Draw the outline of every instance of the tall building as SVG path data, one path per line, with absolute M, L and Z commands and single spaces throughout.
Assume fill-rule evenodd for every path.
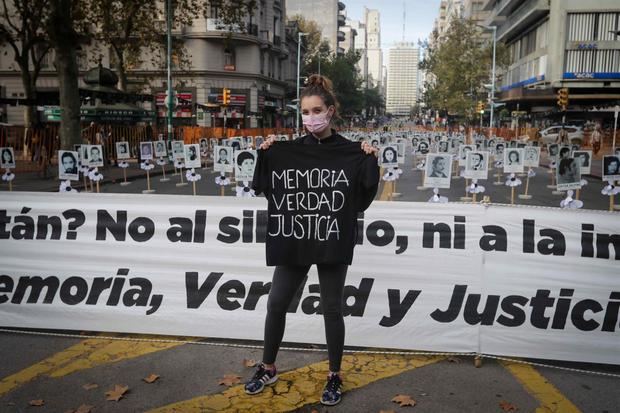
M 393 114 L 395 116 L 408 116 L 413 108 L 417 104 L 419 88 L 418 79 L 419 49 L 415 47 L 415 43 L 402 42 L 389 49 L 387 85 L 386 112 Z
M 316 0 L 312 1 L 304 0 L 286 0 L 287 15 L 289 19 L 297 15 L 301 15 L 304 19 L 315 21 L 321 30 L 323 38 L 328 41 L 331 51 L 339 53 L 344 53 L 344 49 L 341 47 L 340 42 L 344 42 L 346 35 L 340 28 L 345 25 L 346 16 L 342 13 L 346 7 L 343 2 L 336 0 Z
M 383 81 L 383 55 L 381 45 L 380 14 L 378 10 L 365 9 L 364 16 L 364 22 L 366 29 L 367 46 L 368 68 L 369 86 L 374 87 L 379 86 L 380 90 L 384 92 L 385 85 Z
M 364 23 L 355 20 L 351 20 L 350 23 L 351 26 L 356 32 L 354 48 L 360 54 L 360 58 L 357 65 L 360 75 L 363 80 L 362 86 L 367 88 L 368 82 L 368 66 L 367 43 L 367 38 L 366 27 Z
M 293 97 L 296 83 L 297 53 L 297 27 L 284 25 L 285 8 L 282 0 L 261 0 L 252 14 L 244 16 L 242 27 L 227 28 L 220 19 L 221 9 L 215 4 L 209 7 L 205 17 L 195 18 L 191 26 L 175 27 L 173 33 L 176 40 L 182 41 L 190 59 L 188 67 L 173 67 L 173 86 L 182 101 L 173 113 L 174 125 L 222 126 L 226 115 L 227 127 L 280 127 L 294 124 L 294 114 L 287 110 L 287 105 Z M 163 124 L 166 118 L 164 102 L 167 87 L 166 64 L 164 59 L 154 61 L 148 50 L 142 50 L 142 62 L 127 70 L 129 91 L 152 94 L 155 100 L 145 106 L 156 113 L 155 122 Z M 17 64 L 9 57 L 0 59 L 0 88 L 7 98 L 24 98 L 24 90 Z M 80 67 L 80 87 L 85 86 L 82 77 L 88 68 L 88 61 L 102 53 L 102 65 L 114 69 L 114 55 L 107 50 L 96 50 L 97 44 L 84 45 L 79 61 Z M 53 63 L 54 57 L 51 51 L 46 57 L 37 85 L 40 91 L 58 91 L 58 78 Z M 23 107 L 5 106 L 5 121 L 18 124 L 23 123 Z M 222 105 L 222 89 L 225 87 L 231 90 L 231 104 L 225 109 Z M 159 19 L 153 22 L 153 29 L 165 32 L 165 21 L 163 10 Z M 9 47 L 0 45 L 0 56 L 4 56 Z M 38 116 L 42 122 L 46 120 L 42 106 Z
M 593 106 L 613 105 L 620 100 L 620 5 L 617 0 L 593 0 L 586 2 L 578 0 L 549 1 L 535 0 L 486 0 L 483 9 L 491 14 L 485 24 L 497 26 L 497 41 L 506 43 L 510 53 L 510 65 L 505 72 L 499 73 L 501 80 L 497 86 L 496 99 L 507 104 L 510 109 L 519 105 L 521 110 L 527 110 L 542 117 L 555 113 L 559 118 L 560 114 L 556 104 L 558 88 L 569 88 L 569 99 L 568 114 L 575 113 L 585 117 L 589 108 Z

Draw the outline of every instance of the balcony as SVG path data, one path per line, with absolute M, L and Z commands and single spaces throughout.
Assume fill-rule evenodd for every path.
M 342 14 L 338 14 L 337 16 L 338 22 L 338 26 L 342 26 L 346 25 L 346 17 L 343 15 Z
M 341 11 L 345 10 L 346 6 L 345 4 L 339 1 L 338 3 L 338 7 L 339 11 Z
M 497 37 L 498 40 L 505 40 L 514 36 L 528 28 L 534 23 L 538 21 L 544 16 L 548 15 L 550 6 L 548 0 L 532 0 L 527 2 L 506 17 L 506 21 L 498 28 Z M 504 0 L 501 2 L 506 2 L 509 0 Z
M 274 35 L 273 38 L 273 42 L 274 46 L 279 47 L 281 46 L 281 37 L 276 35 Z
M 337 40 L 340 42 L 345 40 L 346 38 L 346 34 L 342 31 L 338 31 L 337 34 Z
M 206 19 L 195 19 L 191 26 L 184 26 L 183 37 L 188 38 L 222 38 L 224 34 L 231 33 L 233 38 L 237 40 L 248 41 L 256 43 L 259 41 L 258 36 L 258 26 L 247 21 L 234 25 L 229 25 L 225 24 L 219 19 L 208 18 Z

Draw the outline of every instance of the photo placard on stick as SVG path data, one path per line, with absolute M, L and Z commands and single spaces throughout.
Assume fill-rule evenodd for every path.
M 404 164 L 405 162 L 405 154 L 406 140 L 402 138 L 398 138 L 395 143 L 397 150 L 397 154 L 398 164 Z
M 12 169 L 16 167 L 14 151 L 12 147 L 2 147 L 0 150 L 0 167 L 6 169 Z
M 449 142 L 446 140 L 440 140 L 442 141 L 438 142 L 437 152 L 440 153 L 449 153 L 450 147 Z
M 235 151 L 234 154 L 235 163 L 234 165 L 235 179 L 238 181 L 251 181 L 253 178 L 257 154 L 256 150 L 242 150 L 240 151 Z
M 215 172 L 233 172 L 233 149 L 228 146 L 221 146 L 217 145 L 214 149 L 215 158 L 214 160 L 213 167 Z
M 130 159 L 129 143 L 125 141 L 120 141 L 122 142 L 116 142 L 115 147 L 116 145 L 116 158 L 119 160 L 123 160 Z
M 425 155 L 429 153 L 430 149 L 430 147 L 428 141 L 421 139 L 416 149 L 416 153 L 418 154 Z
M 578 160 L 580 168 L 581 175 L 587 175 L 591 174 L 592 152 L 591 150 L 577 150 L 572 153 L 572 157 Z
M 551 143 L 553 144 L 548 144 L 547 149 L 550 160 L 557 161 L 557 158 L 559 150 L 559 145 L 555 143 Z
M 524 171 L 524 148 L 507 148 L 504 152 L 504 173 L 519 173 Z
M 64 180 L 79 180 L 78 165 L 78 156 L 79 156 L 77 151 L 72 151 L 58 150 L 58 171 L 59 179 Z
M 620 180 L 620 156 L 612 155 L 607 155 L 603 157 L 603 165 L 602 180 L 607 181 L 613 181 Z
M 200 138 L 199 140 L 200 152 L 200 156 L 202 157 L 206 157 L 208 154 L 209 148 L 208 139 L 206 138 Z
M 189 145 L 184 145 L 184 149 L 185 165 L 186 168 L 201 168 L 200 148 L 200 144 L 187 144 Z
M 538 167 L 540 162 L 540 147 L 528 146 L 524 148 L 524 167 L 528 167 L 533 168 Z
M 558 163 L 556 170 L 556 177 L 557 189 L 558 191 L 579 189 L 581 188 L 581 175 L 578 159 L 570 158 L 562 158 Z
M 149 142 L 140 142 L 140 151 L 141 159 L 144 160 L 152 160 L 153 158 L 153 146 L 152 142 L 148 141 Z
M 452 162 L 451 155 L 447 154 L 427 154 L 426 159 L 425 167 L 424 186 L 434 188 L 450 188 L 450 181 Z
M 379 166 L 386 168 L 398 167 L 398 151 L 396 145 L 387 145 L 389 146 L 384 146 L 380 148 L 379 159 Z
M 167 152 L 166 145 L 165 141 L 161 140 L 159 140 L 155 142 L 155 150 L 154 152 L 156 157 L 163 157 L 167 156 Z
M 498 141 L 495 145 L 494 147 L 495 157 L 496 160 L 502 160 L 502 162 L 504 158 L 505 144 L 503 141 Z
M 462 143 L 459 147 L 459 166 L 466 166 L 467 153 L 475 150 L 475 145 L 463 145 Z
M 470 179 L 487 179 L 488 173 L 489 153 L 485 151 L 471 151 L 467 153 L 467 155 L 464 176 Z
M 102 145 L 88 145 L 88 167 L 104 167 L 103 154 Z
M 185 158 L 184 157 L 184 141 L 180 140 L 176 140 L 171 142 L 173 159 L 176 160 Z

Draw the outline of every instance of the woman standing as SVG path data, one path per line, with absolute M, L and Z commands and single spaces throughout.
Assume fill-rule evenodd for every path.
M 346 184 L 349 194 L 339 211 L 348 211 L 341 219 L 340 236 L 332 240 L 321 238 L 316 242 L 289 238 L 279 241 L 272 237 L 271 218 L 268 224 L 268 236 L 266 244 L 267 265 L 275 265 L 272 283 L 267 304 L 263 358 L 254 375 L 245 385 L 246 394 L 258 394 L 264 387 L 277 381 L 276 358 L 284 333 L 287 310 L 296 292 L 314 263 L 317 267 L 320 289 L 320 301 L 324 321 L 330 371 L 321 398 L 321 404 L 334 405 L 340 402 L 342 381 L 340 371 L 345 335 L 343 312 L 343 296 L 346 274 L 353 255 L 353 248 L 357 238 L 355 221 L 358 213 L 364 211 L 370 204 L 376 195 L 379 179 L 379 170 L 376 157 L 378 150 L 365 142 L 361 142 L 361 151 L 358 144 L 349 141 L 331 129 L 331 120 L 337 116 L 337 103 L 330 80 L 320 75 L 311 75 L 300 97 L 303 123 L 309 134 L 290 142 L 275 142 L 275 137 L 271 137 L 260 146 L 259 156 L 252 185 L 257 194 L 263 191 L 269 200 L 268 213 L 271 217 L 276 208 L 270 198 L 282 188 L 275 188 L 270 172 L 290 161 L 291 156 L 303 156 L 306 163 L 317 163 L 331 162 L 330 167 L 355 163 L 357 169 L 346 178 Z M 289 214 L 304 213 L 294 208 Z M 286 224 L 277 224 L 279 229 Z

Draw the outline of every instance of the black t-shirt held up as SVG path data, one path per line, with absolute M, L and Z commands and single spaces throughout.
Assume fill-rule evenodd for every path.
M 379 171 L 376 156 L 363 153 L 359 143 L 354 143 L 335 133 L 320 141 L 310 134 L 291 142 L 275 142 L 266 150 L 259 150 L 252 186 L 257 194 L 264 193 L 268 201 L 268 218 L 266 244 L 266 265 L 351 264 L 357 236 L 357 215 L 370 205 L 377 192 L 379 180 Z

